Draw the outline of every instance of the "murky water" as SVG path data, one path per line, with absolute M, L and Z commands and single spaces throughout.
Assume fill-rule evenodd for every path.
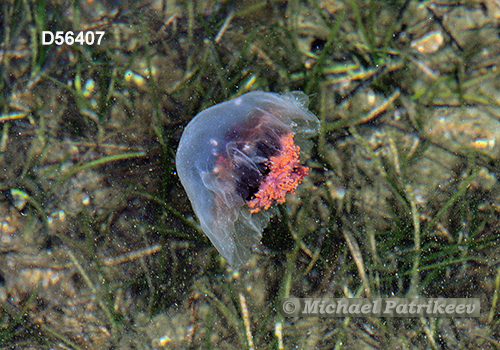
M 0 90 L 0 185 L 0 346 L 7 348 L 157 348 L 271 349 L 292 348 L 497 348 L 499 272 L 497 261 L 500 206 L 499 174 L 500 108 L 498 1 L 451 3 L 404 1 L 154 1 L 82 1 L 76 4 L 49 0 L 41 3 L 1 4 Z M 310 169 L 300 185 L 275 210 L 259 244 L 253 248 L 247 265 L 235 270 L 222 257 L 202 231 L 175 170 L 175 154 L 182 132 L 191 119 L 203 109 L 253 90 L 276 92 L 302 90 L 310 97 L 309 109 L 322 121 L 319 134 L 301 145 L 301 162 Z M 419 297 L 481 298 L 481 318 L 283 318 L 278 311 L 280 298 L 287 297 Z M 43 45 L 43 32 L 59 33 L 63 44 Z M 105 32 L 98 46 L 98 32 Z

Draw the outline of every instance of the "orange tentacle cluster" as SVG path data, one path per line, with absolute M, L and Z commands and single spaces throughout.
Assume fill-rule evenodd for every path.
M 300 148 L 294 144 L 293 134 L 287 134 L 280 139 L 281 146 L 281 150 L 279 154 L 270 158 L 268 162 L 268 166 L 270 171 L 260 186 L 258 191 L 252 199 L 247 202 L 250 208 L 252 213 L 258 212 L 262 209 L 267 210 L 274 202 L 279 203 L 285 202 L 285 197 L 287 193 L 295 193 L 295 189 L 302 181 L 309 171 L 307 167 L 300 165 L 299 160 Z

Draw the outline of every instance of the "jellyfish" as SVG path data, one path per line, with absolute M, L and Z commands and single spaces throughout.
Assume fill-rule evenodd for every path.
M 308 173 L 308 168 L 299 162 L 300 147 L 296 144 L 296 137 L 311 136 L 319 131 L 319 119 L 307 109 L 309 99 L 303 92 L 297 91 L 279 94 L 259 91 L 253 91 L 206 109 L 194 117 L 185 129 L 181 137 L 176 156 L 176 167 L 178 175 L 203 230 L 223 257 L 234 267 L 241 267 L 247 263 L 251 255 L 251 249 L 261 241 L 262 232 L 272 215 L 272 207 L 285 201 L 286 194 L 295 192 L 296 188 Z

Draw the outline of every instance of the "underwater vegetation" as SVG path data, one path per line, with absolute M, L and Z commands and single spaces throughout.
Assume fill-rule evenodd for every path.
M 498 22 L 500 7 L 497 1 L 330 0 L 212 1 L 77 1 L 6 1 L 0 4 L 0 280 L 0 348 L 143 349 L 197 348 L 214 349 L 341 349 L 498 348 L 500 275 L 499 257 L 500 177 L 500 87 Z M 472 297 L 481 299 L 481 318 L 283 318 L 278 311 L 280 298 L 289 297 Z M 43 45 L 42 31 L 105 32 L 99 45 Z M 249 115 L 236 108 L 230 117 L 217 108 L 233 109 L 235 103 L 248 104 Z M 271 101 L 268 107 L 251 108 L 257 96 Z M 275 112 L 284 106 L 294 108 L 294 115 Z M 219 114 L 220 120 L 200 118 L 213 112 Z

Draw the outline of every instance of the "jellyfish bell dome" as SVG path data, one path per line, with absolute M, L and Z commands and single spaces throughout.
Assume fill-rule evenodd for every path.
M 243 266 L 250 257 L 251 248 L 259 243 L 264 229 L 272 215 L 272 205 L 284 202 L 286 193 L 294 193 L 296 187 L 308 173 L 308 169 L 299 162 L 300 147 L 295 144 L 295 137 L 315 135 L 319 129 L 319 119 L 307 109 L 308 96 L 299 91 L 289 92 L 281 94 L 258 91 L 254 91 L 208 108 L 196 115 L 186 127 L 181 137 L 176 156 L 176 164 L 177 172 L 203 230 L 217 249 L 228 262 L 235 267 Z

